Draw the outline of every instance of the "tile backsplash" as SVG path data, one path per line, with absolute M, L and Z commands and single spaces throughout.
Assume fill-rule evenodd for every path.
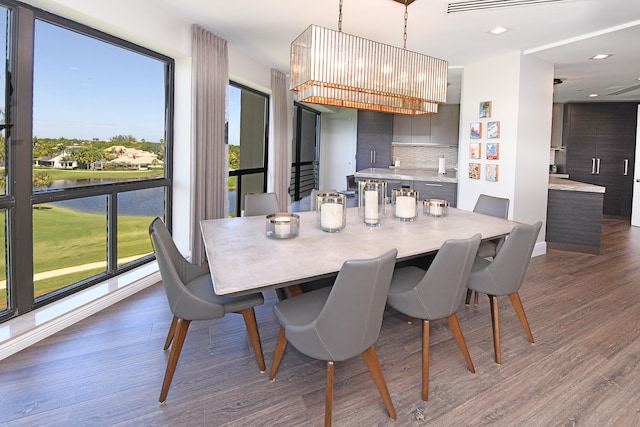
M 409 145 L 392 145 L 392 163 L 396 158 L 400 160 L 400 168 L 407 168 L 432 169 L 437 169 L 440 156 L 445 156 L 445 165 L 446 169 L 452 169 L 457 167 L 458 159 L 458 147 L 454 146 L 431 146 Z

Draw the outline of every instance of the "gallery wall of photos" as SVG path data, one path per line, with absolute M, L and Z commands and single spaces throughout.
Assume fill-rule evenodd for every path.
M 471 141 L 469 145 L 469 160 L 468 174 L 469 178 L 479 180 L 483 178 L 487 181 L 492 182 L 498 182 L 499 178 L 499 164 L 495 162 L 499 160 L 500 146 L 500 121 L 495 120 L 492 116 L 492 101 L 484 101 L 479 103 L 479 121 L 470 123 L 469 137 Z

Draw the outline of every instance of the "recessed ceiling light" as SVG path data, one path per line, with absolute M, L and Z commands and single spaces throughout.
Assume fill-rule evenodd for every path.
M 589 97 L 597 97 L 600 95 L 593 93 L 595 94 L 590 94 Z
M 509 31 L 509 29 L 501 26 L 499 26 L 490 30 L 489 33 L 493 34 L 494 35 L 499 35 L 501 34 Z
M 613 55 L 614 54 L 597 54 L 593 56 L 589 59 L 597 60 L 606 59 Z

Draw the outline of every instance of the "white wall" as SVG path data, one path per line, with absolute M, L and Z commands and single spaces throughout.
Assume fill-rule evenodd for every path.
M 346 189 L 346 176 L 355 173 L 355 160 L 357 145 L 357 109 L 341 109 L 336 113 L 321 113 L 320 162 L 321 167 L 319 177 L 320 182 L 319 188 L 323 190 L 335 189 L 339 191 Z
M 173 175 L 174 181 L 173 228 L 175 241 L 182 253 L 188 256 L 190 251 L 191 234 L 192 186 L 192 136 L 191 45 L 191 22 L 181 22 L 180 18 L 160 4 L 151 9 L 130 0 L 89 1 L 85 0 L 26 0 L 25 3 L 73 20 L 174 58 L 176 62 L 175 72 L 174 165 Z M 230 79 L 264 92 L 270 95 L 270 68 L 257 62 L 236 49 L 228 43 Z
M 544 224 L 537 242 L 542 243 L 535 251 L 539 253 L 547 250 L 544 241 L 548 192 L 548 165 L 551 133 L 553 64 L 523 56 L 518 50 L 510 53 L 465 66 L 463 77 L 460 118 L 458 208 L 472 210 L 479 195 L 483 193 L 511 199 L 509 218 L 519 222 L 531 223 L 541 220 Z M 499 143 L 499 161 L 486 160 L 486 145 L 487 141 Z M 488 121 L 500 121 L 500 138 L 487 140 L 486 131 Z M 500 165 L 498 182 L 487 182 L 485 167 L 488 163 Z M 468 166 L 470 162 L 482 163 L 481 180 L 476 180 L 468 178 Z M 472 141 L 482 143 L 482 159 L 476 160 L 469 159 L 469 145 Z M 483 101 L 492 101 L 492 118 L 479 118 L 479 104 Z M 482 138 L 471 140 L 468 135 L 471 122 L 482 122 Z

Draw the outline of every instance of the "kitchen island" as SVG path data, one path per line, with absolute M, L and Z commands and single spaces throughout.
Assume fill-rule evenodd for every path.
M 440 174 L 434 169 L 410 169 L 389 167 L 391 168 L 372 168 L 364 169 L 355 173 L 356 180 L 369 179 L 375 179 L 387 181 L 387 189 L 389 197 L 393 188 L 408 187 L 418 191 L 420 199 L 427 199 L 431 198 L 447 200 L 452 207 L 456 207 L 457 203 L 457 185 L 458 179 L 456 170 L 447 170 L 445 174 Z
M 601 186 L 564 179 L 549 177 L 546 234 L 547 248 L 598 254 L 600 250 L 601 230 L 603 211 L 603 201 L 606 188 Z

